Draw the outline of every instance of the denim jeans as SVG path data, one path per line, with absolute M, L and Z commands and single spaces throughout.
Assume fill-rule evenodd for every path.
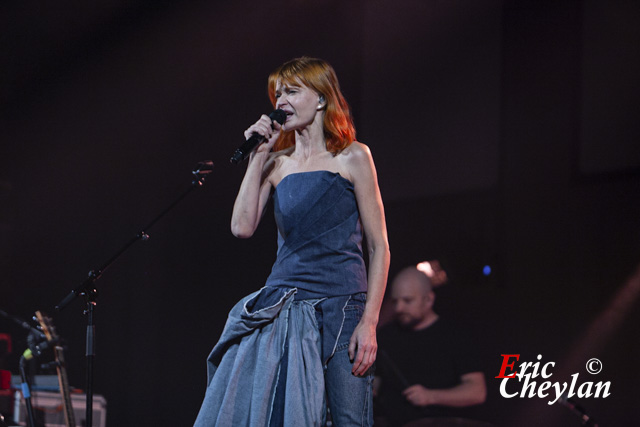
M 323 366 L 324 378 L 324 387 L 328 403 L 330 418 L 334 426 L 340 427 L 347 426 L 373 426 L 372 394 L 373 368 L 369 369 L 364 376 L 358 377 L 352 374 L 353 363 L 349 358 L 348 349 L 350 339 L 354 330 L 361 318 L 364 310 L 365 294 L 356 294 L 350 298 L 342 310 L 344 314 L 341 318 L 323 316 L 323 302 L 327 298 L 308 300 L 302 300 L 294 302 L 294 311 L 297 304 L 307 304 L 315 307 L 315 318 L 318 330 L 322 336 L 328 322 L 333 324 L 334 328 L 340 331 L 333 354 Z M 285 344 L 285 352 L 277 385 L 272 414 L 270 420 L 270 426 L 283 426 L 286 398 L 285 394 L 287 378 L 286 373 L 289 356 L 289 349 Z M 322 388 L 322 384 L 317 384 L 318 388 Z M 317 343 L 323 343 L 322 339 Z M 340 325 L 333 322 L 340 322 Z
M 364 308 L 364 299 L 357 298 L 363 294 L 358 294 L 352 298 L 344 308 L 344 324 L 334 353 L 325 367 L 325 384 L 331 416 L 334 425 L 338 427 L 347 426 L 373 426 L 372 385 L 374 373 L 373 367 L 368 370 L 364 376 L 358 377 L 352 374 L 352 363 L 349 358 L 348 349 L 351 336 L 362 316 Z

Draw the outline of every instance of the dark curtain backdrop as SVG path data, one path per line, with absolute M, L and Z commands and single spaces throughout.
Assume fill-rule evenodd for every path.
M 640 59 L 640 6 L 624 1 L 429 0 L 205 2 L 99 0 L 86 4 L 72 1 L 3 3 L 0 7 L 0 309 L 27 319 L 37 310 L 49 311 L 68 345 L 69 374 L 73 386 L 84 388 L 85 319 L 80 298 L 59 314 L 52 307 L 190 186 L 190 170 L 201 160 L 214 160 L 215 170 L 201 187 L 149 231 L 150 241 L 136 243 L 98 282 L 95 391 L 108 399 L 108 426 L 171 426 L 192 424 L 205 390 L 205 358 L 223 328 L 227 312 L 236 300 L 262 286 L 275 256 L 275 226 L 270 212 L 252 239 L 236 240 L 229 231 L 231 208 L 245 168 L 228 162 L 246 127 L 271 108 L 266 95 L 266 75 L 285 60 L 302 55 L 322 57 L 334 65 L 354 114 L 359 140 L 371 146 L 385 203 L 392 254 L 391 275 L 403 267 L 426 259 L 440 259 L 452 280 L 438 291 L 436 311 L 469 327 L 478 338 L 489 389 L 488 401 L 475 415 L 498 426 L 578 426 L 581 421 L 567 409 L 543 399 L 502 398 L 496 377 L 504 354 L 521 354 L 521 361 L 556 361 L 554 381 L 566 381 L 571 373 L 580 373 L 580 381 L 611 381 L 611 397 L 577 399 L 601 425 L 634 425 L 640 349 L 637 338 L 640 249 L 640 128 L 638 124 Z M 26 348 L 25 332 L 0 317 L 0 331 L 12 334 L 16 353 Z M 583 366 L 592 356 L 601 359 L 605 370 L 594 377 Z M 1 361 L 16 373 L 16 355 Z M 492 275 L 482 275 L 484 265 L 492 266 Z

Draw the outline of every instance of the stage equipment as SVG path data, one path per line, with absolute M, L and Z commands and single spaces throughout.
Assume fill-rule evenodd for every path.
M 567 408 L 573 413 L 578 416 L 581 421 L 582 425 L 590 427 L 598 427 L 598 425 L 586 412 L 583 408 L 570 398 L 562 396 L 558 401 L 562 405 Z
M 34 410 L 38 412 L 44 413 L 44 422 L 47 427 L 65 427 L 65 417 L 63 408 L 64 404 L 59 393 L 51 391 L 33 391 L 32 396 Z M 92 412 L 94 425 L 97 427 L 106 427 L 107 405 L 106 399 L 100 395 L 95 395 L 93 398 L 93 405 Z M 71 406 L 73 410 L 75 419 L 77 419 L 80 425 L 86 425 L 83 423 L 86 410 L 86 397 L 84 394 L 74 393 L 71 396 Z M 18 392 L 16 398 L 16 403 L 14 411 L 14 420 L 22 425 L 27 421 L 24 402 L 20 397 Z
M 150 237 L 146 232 L 188 195 L 192 190 L 203 186 L 207 175 L 213 171 L 213 161 L 203 161 L 198 163 L 196 167 L 192 172 L 192 181 L 190 187 L 118 251 L 99 268 L 90 270 L 88 276 L 81 285 L 74 289 L 56 306 L 56 310 L 60 311 L 79 296 L 84 296 L 86 306 L 84 313 L 87 317 L 86 342 L 86 359 L 87 363 L 86 374 L 86 414 L 85 427 L 92 427 L 93 393 L 93 369 L 95 354 L 95 334 L 94 311 L 98 294 L 96 282 L 109 267 L 128 249 L 139 240 L 146 241 Z
M 59 338 L 52 323 L 51 319 L 37 310 L 36 316 L 41 328 L 49 343 L 55 343 L 54 347 L 55 363 L 60 391 L 60 395 L 63 401 L 64 407 L 64 418 L 66 427 L 76 427 L 74 413 L 72 407 L 70 395 L 65 361 L 64 356 L 63 347 L 58 344 Z
M 419 262 L 416 266 L 417 269 L 422 272 L 429 277 L 431 283 L 434 288 L 446 284 L 448 281 L 448 277 L 446 272 L 441 266 L 440 262 L 437 260 Z
M 15 316 L 11 315 L 4 311 L 0 309 L 0 316 L 7 318 L 32 334 L 42 340 L 46 339 L 45 335 L 41 331 L 34 327 L 26 321 Z

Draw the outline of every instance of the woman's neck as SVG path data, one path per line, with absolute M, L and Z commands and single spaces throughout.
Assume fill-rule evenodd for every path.
M 322 121 L 314 120 L 315 121 L 303 129 L 295 131 L 295 148 L 293 153 L 293 157 L 297 157 L 301 160 L 306 160 L 318 154 L 326 153 L 327 151 Z

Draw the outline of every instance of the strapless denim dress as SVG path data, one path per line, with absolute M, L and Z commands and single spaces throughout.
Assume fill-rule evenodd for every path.
M 278 184 L 273 196 L 275 218 L 278 228 L 278 247 L 277 258 L 264 287 L 244 298 L 232 308 L 221 336 L 208 358 L 208 386 L 195 426 L 318 426 L 324 424 L 326 412 L 325 374 L 330 359 L 339 352 L 346 353 L 349 338 L 364 309 L 367 288 L 366 271 L 362 253 L 362 229 L 352 182 L 337 174 L 326 170 L 289 174 Z M 352 380 L 365 380 L 364 393 L 368 395 L 373 375 Z M 364 409 L 365 426 L 372 417 L 370 407 Z M 364 406 L 356 400 L 371 397 L 353 399 L 355 405 Z

